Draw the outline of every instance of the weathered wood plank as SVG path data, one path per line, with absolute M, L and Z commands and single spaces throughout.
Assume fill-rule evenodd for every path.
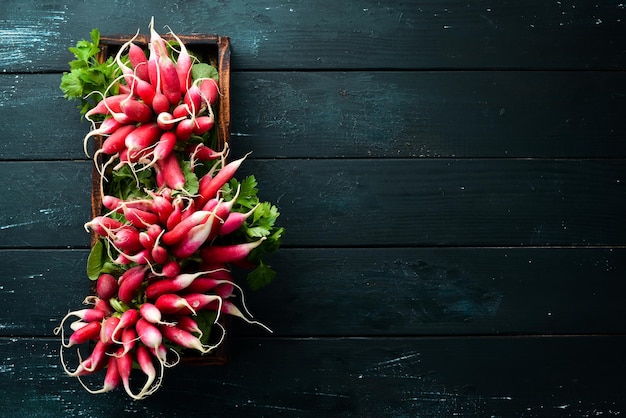
M 264 290 L 248 294 L 248 303 L 252 312 L 278 335 L 304 336 L 313 335 L 349 336 L 406 335 L 573 334 L 623 334 L 626 330 L 626 308 L 623 296 L 626 292 L 626 253 L 623 249 L 495 248 L 418 248 L 312 249 L 282 249 L 270 262 L 278 273 L 276 281 Z M 264 331 L 242 323 L 237 332 L 262 336 Z
M 178 33 L 215 33 L 233 38 L 233 69 L 411 68 L 623 68 L 626 63 L 624 28 L 626 13 L 621 1 L 613 0 L 594 3 L 582 1 L 550 2 L 535 0 L 522 3 L 493 4 L 482 0 L 448 0 L 444 2 L 420 1 L 404 2 L 395 0 L 382 3 L 370 0 L 339 2 L 326 0 L 289 2 L 269 1 L 261 4 L 200 1 L 189 7 L 177 7 L 155 0 L 138 3 L 81 2 L 6 0 L 0 14 L 0 33 L 3 39 L 0 49 L 0 67 L 10 72 L 64 70 L 71 56 L 66 49 L 80 39 L 87 38 L 91 29 L 96 26 L 105 34 L 135 33 L 138 27 L 145 33 L 150 17 L 154 15 L 157 29 L 168 23 Z
M 53 329 L 59 325 L 65 313 L 87 307 L 81 303 L 89 293 L 91 284 L 86 274 L 88 250 L 0 250 L 0 257 L 3 261 L 0 283 L 0 293 L 3 303 L 0 309 L 0 335 L 23 336 L 52 336 Z
M 397 160 L 343 159 L 339 160 L 257 160 L 241 167 L 242 173 L 254 173 L 258 178 L 263 198 L 278 203 L 286 229 L 285 243 L 294 246 L 383 246 L 390 245 L 433 246 L 483 245 L 494 246 L 553 245 L 623 245 L 625 234 L 621 220 L 626 206 L 624 187 L 625 163 L 621 160 L 438 160 L 405 159 Z
M 625 160 L 505 160 L 395 159 L 270 160 L 258 159 L 245 162 L 238 173 L 239 178 L 254 173 L 259 183 L 261 198 L 276 203 L 281 211 L 280 223 L 288 229 L 283 243 L 287 246 L 468 246 L 581 245 L 623 245 L 626 225 L 621 221 L 626 209 L 626 195 L 624 188 Z M 73 162 L 0 162 L 0 195 L 9 197 L 0 201 L 0 248 L 87 246 L 89 237 L 82 228 L 89 218 L 91 161 Z
M 554 337 L 550 338 L 409 338 L 387 339 L 255 339 L 236 341 L 231 362 L 224 366 L 205 368 L 181 366 L 166 370 L 164 385 L 156 394 L 141 402 L 133 402 L 120 390 L 104 395 L 90 395 L 72 378 L 65 376 L 58 359 L 58 344 L 49 340 L 33 339 L 0 339 L 0 355 L 3 361 L 0 370 L 0 407 L 16 417 L 71 416 L 82 414 L 93 416 L 117 416 L 130 413 L 156 417 L 195 416 L 201 411 L 211 411 L 211 416 L 289 416 L 298 417 L 341 416 L 348 417 L 377 416 L 569 416 L 618 415 L 626 413 L 623 352 L 626 348 L 625 337 Z
M 441 72 L 238 72 L 233 75 L 233 147 L 242 153 L 254 150 L 253 158 L 360 157 L 451 157 L 556 158 L 571 157 L 600 158 L 626 157 L 626 122 L 619 109 L 626 108 L 626 74 L 618 72 L 497 72 L 493 71 Z M 0 76 L 0 106 L 3 122 L 0 126 L 0 160 L 83 159 L 82 140 L 90 127 L 86 121 L 81 122 L 74 103 L 67 102 L 58 87 L 60 74 Z
M 0 247 L 89 246 L 89 235 L 81 226 L 90 219 L 91 174 L 91 162 L 45 162 L 8 162 L 0 163 L 0 195 L 4 197 L 0 201 Z
M 279 274 L 274 284 L 260 291 L 247 293 L 247 305 L 258 320 L 270 326 L 276 336 L 354 336 L 540 334 L 618 334 L 626 332 L 626 305 L 622 302 L 626 289 L 626 250 L 607 248 L 564 249 L 516 248 L 497 248 L 295 249 L 283 249 L 269 261 Z M 85 273 L 88 250 L 0 250 L 3 263 L 0 293 L 3 303 L 0 309 L 0 335 L 25 336 L 49 336 L 66 313 L 83 307 L 82 301 L 89 293 L 90 284 Z M 232 333 L 239 336 L 267 336 L 265 330 L 234 320 Z
M 234 104 L 233 145 L 243 153 L 253 149 L 255 157 L 374 157 L 497 157 L 501 158 L 556 157 L 626 157 L 626 122 L 620 110 L 626 107 L 626 78 L 622 72 L 471 72 L 351 72 L 237 73 L 234 78 L 233 99 Z

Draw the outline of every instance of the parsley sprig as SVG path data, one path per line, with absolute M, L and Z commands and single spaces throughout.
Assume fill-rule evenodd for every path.
M 237 232 L 239 236 L 243 235 L 246 240 L 253 241 L 262 237 L 266 238 L 261 245 L 252 251 L 248 258 L 257 265 L 247 276 L 248 285 L 254 290 L 260 289 L 272 282 L 276 274 L 270 265 L 264 263 L 262 259 L 265 255 L 273 253 L 279 248 L 284 228 L 275 226 L 276 221 L 280 214 L 278 208 L 269 202 L 261 201 L 257 195 L 258 190 L 256 177 L 251 175 L 240 181 L 234 178 L 222 188 L 224 200 L 228 200 L 234 197 L 238 187 L 241 189 L 232 210 L 244 213 L 256 207 L 253 213 Z
M 97 56 L 100 52 L 100 34 L 97 29 L 93 29 L 90 33 L 90 40 L 79 40 L 74 47 L 67 48 L 73 53 L 75 59 L 69 62 L 70 71 L 63 73 L 61 80 L 60 89 L 64 92 L 64 97 L 70 100 L 80 100 L 79 109 L 82 116 L 97 103 L 101 100 L 103 96 L 93 92 L 99 92 L 103 94 L 116 77 L 120 75 L 119 67 L 115 65 L 111 65 L 113 61 L 113 57 L 109 57 L 105 62 L 100 63 Z M 109 91 L 109 95 L 118 93 L 115 86 Z

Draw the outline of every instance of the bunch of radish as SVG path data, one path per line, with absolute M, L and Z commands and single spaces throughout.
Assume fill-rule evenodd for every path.
M 95 279 L 94 294 L 85 299 L 86 307 L 67 313 L 54 332 L 61 337 L 61 362 L 68 375 L 76 377 L 90 393 L 104 393 L 121 386 L 134 399 L 142 399 L 156 391 L 161 385 L 165 368 L 174 366 L 185 352 L 210 353 L 222 343 L 226 331 L 221 322 L 221 315 L 231 315 L 271 331 L 264 325 L 254 320 L 245 305 L 243 287 L 236 283 L 232 267 L 265 267 L 253 254 L 271 241 L 271 251 L 278 246 L 282 228 L 272 228 L 278 213 L 274 207 L 258 202 L 247 187 L 245 193 L 234 176 L 246 157 L 228 162 L 228 145 L 219 150 L 207 143 L 215 124 L 214 105 L 220 98 L 215 78 L 193 76 L 194 57 L 174 33 L 169 43 L 155 31 L 151 21 L 148 53 L 130 40 L 122 45 L 113 62 L 121 72 L 84 116 L 94 124 L 83 144 L 96 135 L 104 139 L 93 157 L 100 176 L 102 212 L 84 225 L 96 239 L 89 260 L 90 278 Z M 265 220 L 265 228 L 246 228 L 250 219 Z M 77 348 L 73 367 L 69 365 L 67 349 Z M 103 385 L 94 385 L 91 376 L 102 376 Z M 81 354 L 86 346 L 89 354 Z

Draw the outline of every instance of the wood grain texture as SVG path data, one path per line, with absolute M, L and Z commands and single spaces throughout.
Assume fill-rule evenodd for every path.
M 622 115 L 626 99 L 626 8 L 621 0 L 494 2 L 485 0 L 405 1 L 394 0 L 223 2 L 117 1 L 5 0 L 0 8 L 0 283 L 0 408 L 15 417 L 142 415 L 154 417 L 224 416 L 363 417 L 479 416 L 550 417 L 618 416 L 626 414 L 625 305 L 626 122 Z M 275 331 L 270 335 L 239 320 L 229 330 L 230 363 L 219 367 L 182 366 L 169 370 L 160 392 L 142 402 L 133 402 L 121 391 L 93 397 L 61 370 L 58 340 L 51 332 L 65 312 L 79 308 L 90 284 L 84 276 L 90 236 L 82 228 L 90 213 L 91 162 L 82 154 L 82 140 L 89 127 L 57 88 L 72 56 L 67 49 L 97 26 L 106 35 L 147 32 L 150 15 L 163 33 L 166 23 L 178 33 L 229 35 L 232 49 L 232 157 L 254 151 L 239 172 L 256 174 L 263 199 L 277 203 L 286 232 L 283 248 L 269 260 L 278 273 L 275 284 L 246 296 L 251 312 Z
M 260 198 L 277 204 L 281 212 L 280 222 L 288 231 L 284 238 L 285 246 L 371 247 L 382 246 L 468 246 L 623 245 L 626 234 L 622 216 L 626 209 L 625 175 L 626 163 L 622 160 L 524 160 L 374 159 L 268 160 L 247 160 L 238 171 L 238 179 L 254 173 L 262 190 Z M 78 247 L 87 245 L 89 238 L 82 227 L 90 215 L 91 161 L 72 162 L 5 162 L 0 165 L 0 174 L 5 180 L 0 186 L 0 195 L 11 196 L 23 202 L 18 207 L 10 200 L 0 200 L 0 247 Z
M 625 369 L 622 358 L 626 343 L 624 337 L 523 337 L 519 338 L 444 338 L 350 339 L 248 339 L 235 341 L 232 362 L 224 366 L 203 368 L 182 366 L 167 370 L 162 392 L 141 402 L 133 402 L 121 391 L 100 395 L 91 395 L 85 392 L 75 379 L 65 376 L 58 361 L 58 342 L 44 339 L 0 339 L 0 355 L 4 362 L 0 370 L 0 407 L 15 417 L 89 415 L 117 416 L 131 414 L 155 417 L 177 417 L 202 416 L 209 410 L 212 416 L 272 416 L 305 417 L 332 416 L 355 417 L 452 416 L 544 416 L 559 417 L 605 415 L 618 415 L 626 407 L 623 394 L 626 389 L 623 378 Z
M 263 290 L 248 293 L 247 305 L 256 318 L 274 330 L 273 336 L 309 337 L 320 336 L 382 337 L 414 335 L 434 335 L 615 334 L 625 333 L 626 306 L 622 302 L 626 287 L 626 250 L 607 248 L 557 249 L 527 248 L 423 248 L 327 249 L 312 248 L 308 249 L 283 249 L 268 261 L 278 273 L 277 281 Z M 83 308 L 82 300 L 90 291 L 86 273 L 87 250 L 0 250 L 0 259 L 4 260 L 0 293 L 3 303 L 0 309 L 0 330 L 4 335 L 49 337 L 67 312 Z M 230 332 L 238 336 L 268 337 L 267 331 L 235 319 Z M 238 282 L 244 283 L 243 273 L 237 272 Z
M 65 162 L 47 161 L 35 163 L 24 161 L 0 164 L 0 194 L 3 198 L 0 202 L 0 247 L 11 247 L 15 248 L 84 246 L 89 244 L 89 236 L 82 226 L 90 220 L 91 173 L 91 162 Z
M 157 29 L 167 24 L 178 33 L 228 34 L 233 40 L 233 69 L 426 68 L 619 68 L 624 66 L 626 41 L 622 35 L 626 12 L 621 1 L 585 2 L 581 1 L 549 2 L 538 0 L 516 3 L 496 4 L 483 0 L 414 1 L 410 2 L 361 0 L 340 3 L 331 0 L 249 3 L 198 1 L 189 7 L 152 0 L 139 3 L 86 1 L 68 4 L 58 0 L 39 1 L 8 0 L 0 12 L 0 32 L 5 40 L 0 46 L 0 68 L 13 72 L 64 70 L 71 57 L 66 47 L 88 36 L 92 27 L 98 27 L 103 34 L 133 33 L 139 28 L 146 33 L 150 15 L 154 16 Z
M 578 71 L 524 72 L 463 71 L 453 72 L 335 72 L 238 72 L 233 75 L 232 100 L 238 104 L 232 114 L 233 148 L 241 155 L 253 150 L 252 158 L 413 158 L 417 157 L 496 158 L 622 158 L 626 156 L 626 122 L 620 110 L 626 107 L 626 75 L 621 72 L 582 72 Z M 0 160 L 83 159 L 82 140 L 90 126 L 78 116 L 75 105 L 62 98 L 59 88 L 60 74 L 0 76 L 0 105 L 7 121 L 0 126 Z M 46 117 L 32 118 L 35 113 Z

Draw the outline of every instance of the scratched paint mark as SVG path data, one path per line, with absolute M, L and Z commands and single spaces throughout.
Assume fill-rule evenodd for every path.
M 21 222 L 10 224 L 0 226 L 0 230 L 3 230 L 13 228 L 30 225 L 43 222 L 44 221 L 36 220 L 30 220 L 32 221 Z
M 0 67 L 5 68 L 16 66 L 22 70 L 26 64 L 26 70 L 30 70 L 27 64 L 33 64 L 33 56 L 46 52 L 49 45 L 54 43 L 55 39 L 59 37 L 61 25 L 65 22 L 65 12 L 61 10 L 52 11 L 48 10 L 41 10 L 16 15 L 0 21 L 0 38 L 2 42 L 0 46 Z M 30 19 L 25 20 L 26 16 Z
M 485 288 L 476 280 L 457 268 L 433 265 L 425 261 L 407 262 L 403 260 L 397 260 L 391 263 L 385 262 L 380 270 L 388 277 L 394 277 L 401 282 L 404 290 L 411 295 L 410 306 L 416 318 L 425 322 L 451 320 L 465 321 L 478 318 L 495 316 L 498 312 L 504 295 L 491 288 Z
M 373 364 L 365 369 L 363 372 L 359 373 L 359 378 L 368 377 L 390 377 L 406 379 L 421 379 L 421 374 L 418 369 L 420 361 L 420 353 L 412 351 L 390 359 L 381 361 Z

